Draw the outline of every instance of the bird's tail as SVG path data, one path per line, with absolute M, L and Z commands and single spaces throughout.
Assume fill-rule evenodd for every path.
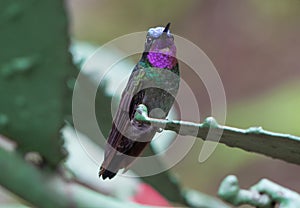
M 103 176 L 102 177 L 104 181 L 106 178 L 112 179 L 116 174 L 117 173 L 108 170 L 101 166 L 99 173 L 99 177 Z

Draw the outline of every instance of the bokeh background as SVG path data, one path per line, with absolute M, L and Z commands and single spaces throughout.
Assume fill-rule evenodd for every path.
M 267 130 L 300 136 L 300 2 L 296 0 L 249 0 L 245 1 L 233 0 L 187 0 L 183 1 L 177 0 L 170 1 L 162 0 L 143 1 L 133 0 L 129 1 L 101 0 L 65 0 L 70 23 L 69 31 L 74 43 L 78 42 L 91 44 L 96 48 L 115 38 L 130 33 L 148 30 L 149 27 L 162 26 L 168 22 L 172 23 L 171 32 L 192 41 L 205 52 L 214 64 L 222 80 L 225 89 L 227 101 L 227 112 L 226 125 L 241 128 L 247 128 L 251 126 L 261 126 Z M 198 139 L 184 159 L 174 166 L 171 170 L 178 178 L 184 187 L 189 187 L 210 195 L 216 195 L 221 179 L 230 174 L 235 174 L 239 178 L 241 187 L 247 188 L 262 178 L 267 178 L 300 193 L 300 167 L 289 163 L 219 144 L 213 154 L 203 163 L 198 162 L 199 152 L 204 142 Z M 209 96 L 203 84 L 188 67 L 182 64 L 181 69 L 182 78 L 190 85 L 198 102 L 202 120 L 206 117 L 211 115 Z M 6 195 L 7 191 L 1 188 L 0 201 L 8 201 L 12 199 Z M 106 119 L 105 127 L 109 128 L 111 124 L 110 118 Z M 106 104 L 105 108 L 110 108 L 110 104 L 105 99 Z M 184 107 L 188 108 L 190 103 L 186 103 Z M 137 57 L 133 57 L 132 61 L 136 61 Z
M 243 128 L 251 126 L 261 126 L 269 130 L 300 135 L 300 81 L 300 44 L 299 40 L 300 34 L 299 22 L 300 18 L 300 2 L 294 0 L 280 1 L 260 0 L 239 1 L 235 0 L 225 1 L 218 0 L 206 1 L 142 1 L 134 0 L 129 2 L 124 1 L 68 0 L 68 7 L 71 23 L 70 32 L 75 39 L 100 45 L 119 36 L 133 32 L 146 30 L 150 27 L 172 22 L 172 32 L 188 39 L 198 45 L 211 59 L 219 72 L 225 88 L 228 104 L 227 125 Z M 187 156 L 177 165 L 173 169 L 184 185 L 211 194 L 215 195 L 220 180 L 228 174 L 236 174 L 240 180 L 241 186 L 247 187 L 264 177 L 268 178 L 300 192 L 300 183 L 298 179 L 300 172 L 300 167 L 277 160 L 220 145 L 209 159 L 201 165 L 197 160 L 202 141 L 198 141 Z M 199 82 L 182 69 L 182 75 L 195 91 L 198 101 L 201 105 L 201 112 L 203 116 L 210 115 L 210 104 L 203 86 L 199 87 Z
M 172 32 L 185 38 L 197 44 L 209 57 L 214 63 L 223 82 L 226 93 L 228 106 L 226 125 L 244 128 L 251 126 L 261 126 L 266 129 L 278 132 L 300 135 L 300 25 L 300 2 L 296 0 L 263 0 L 252 0 L 244 1 L 232 0 L 224 1 L 220 0 L 200 1 L 193 0 L 181 1 L 177 0 L 173 1 L 139 1 L 75 0 L 69 0 L 67 5 L 71 22 L 70 32 L 75 39 L 100 45 L 119 36 L 129 33 L 146 30 L 150 27 L 161 25 L 172 22 Z M 198 140 L 187 156 L 172 169 L 184 185 L 215 196 L 220 181 L 228 174 L 237 174 L 242 187 L 247 187 L 265 177 L 275 181 L 287 187 L 300 192 L 300 183 L 299 179 L 300 167 L 267 157 L 220 145 L 209 159 L 203 163 L 197 161 L 202 142 Z M 184 79 L 189 83 L 198 99 L 202 118 L 210 114 L 210 105 L 205 88 L 194 78 L 195 76 L 183 67 L 181 72 Z

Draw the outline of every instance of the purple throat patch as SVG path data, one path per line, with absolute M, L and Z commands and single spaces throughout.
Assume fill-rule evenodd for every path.
M 149 52 L 147 56 L 147 57 L 149 61 L 153 67 L 162 68 L 166 68 L 171 69 L 175 66 L 177 62 L 176 58 L 168 54 L 157 52 Z

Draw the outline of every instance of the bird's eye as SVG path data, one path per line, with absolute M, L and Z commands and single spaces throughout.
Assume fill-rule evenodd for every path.
M 151 37 L 147 37 L 146 42 L 149 44 L 152 40 L 152 38 Z

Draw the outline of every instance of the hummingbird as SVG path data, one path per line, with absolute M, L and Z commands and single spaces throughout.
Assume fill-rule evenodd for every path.
M 142 104 L 147 107 L 150 117 L 162 119 L 166 118 L 174 102 L 179 87 L 180 77 L 178 62 L 176 58 L 176 48 L 173 35 L 170 32 L 170 22 L 164 27 L 160 27 L 150 28 L 147 33 L 144 49 L 141 58 L 134 68 L 130 76 L 126 86 L 122 94 L 119 106 L 114 117 L 111 130 L 108 137 L 104 155 L 104 160 L 100 168 L 99 177 L 112 179 L 116 175 L 119 170 L 124 168 L 125 173 L 152 140 L 156 132 L 160 132 L 159 128 L 151 125 L 150 123 L 140 122 L 134 119 L 135 114 L 139 105 Z

